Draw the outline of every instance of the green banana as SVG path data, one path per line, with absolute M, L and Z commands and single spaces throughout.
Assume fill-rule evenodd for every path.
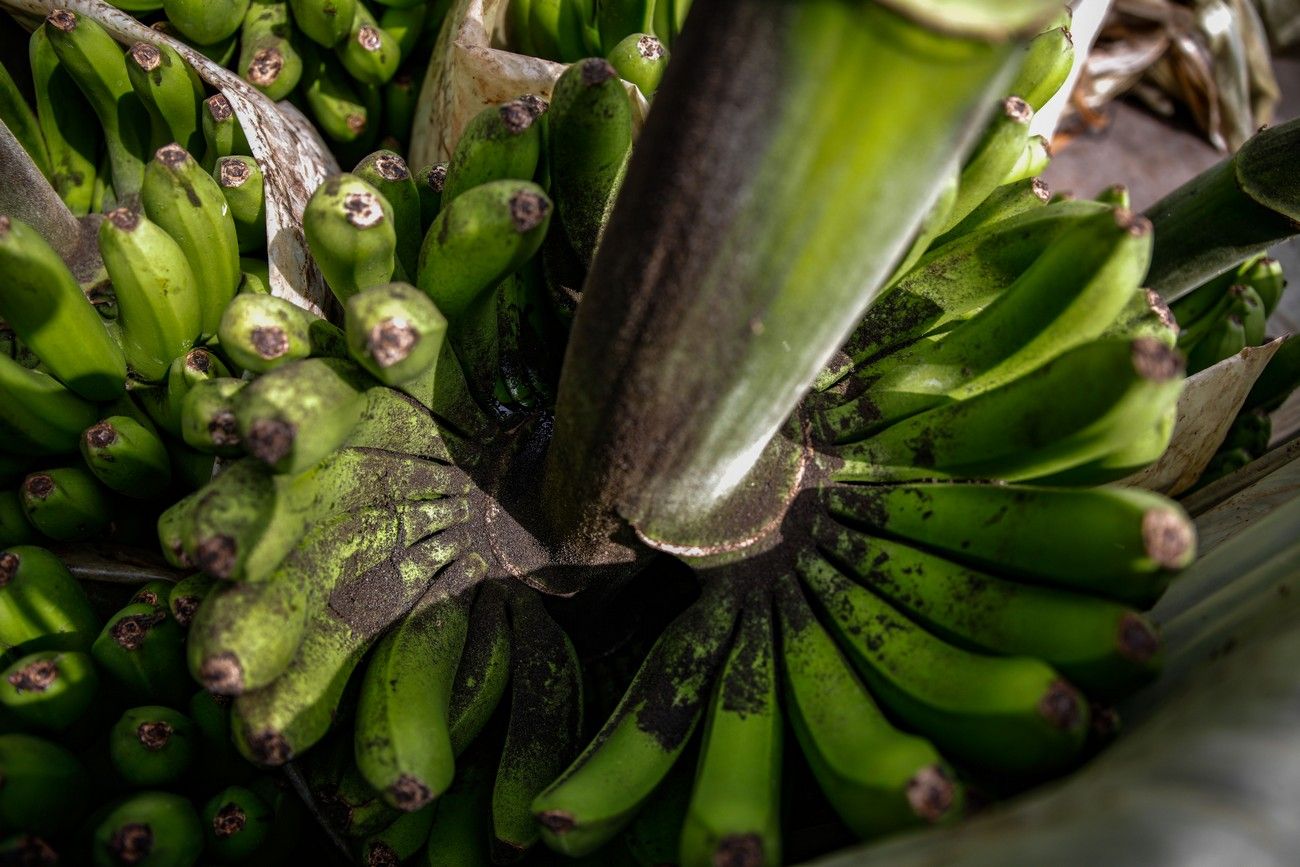
M 181 437 L 187 445 L 204 453 L 230 457 L 242 454 L 242 445 L 234 411 L 237 396 L 247 384 L 244 380 L 229 378 L 196 381 L 183 397 L 181 416 Z
M 30 474 L 25 479 L 20 490 L 24 513 L 31 525 L 47 537 L 59 541 L 85 541 L 99 535 L 108 529 L 114 518 L 113 509 L 105 492 L 90 473 L 79 467 L 61 467 Z
M 111 416 L 85 430 L 81 443 L 81 451 L 87 466 L 98 480 L 109 489 L 126 496 L 141 499 L 151 499 L 166 490 L 171 480 L 171 464 L 164 443 L 155 432 L 128 416 Z
M 994 190 L 966 216 L 958 223 L 933 241 L 932 248 L 937 249 L 952 241 L 977 230 L 983 229 L 1020 214 L 1037 209 L 1049 202 L 1051 195 L 1049 186 L 1041 178 L 1035 177 L 1000 186 Z
M 473 307 L 536 252 L 545 236 L 550 219 L 551 201 L 538 186 L 528 181 L 498 180 L 480 185 L 464 193 L 441 209 L 425 237 L 420 255 L 418 286 L 431 297 L 453 328 L 467 317 Z
M 1151 680 L 1159 672 L 1161 643 L 1154 626 L 1139 613 L 1124 606 L 1092 596 L 1022 584 L 963 567 L 951 561 L 893 541 L 878 539 L 819 518 L 813 532 L 824 554 L 870 590 L 937 635 L 955 644 L 994 653 L 1043 659 L 1094 698 L 1116 699 Z
M 184 629 L 189 629 L 197 612 L 204 601 L 215 589 L 215 581 L 202 573 L 195 573 L 175 583 L 169 591 L 167 598 L 167 607 L 175 622 Z
M 35 370 L 29 370 L 17 361 L 0 353 L 0 392 L 6 407 L 5 418 L 0 419 L 0 429 L 4 434 L 6 451 L 24 454 L 64 454 L 74 451 L 82 430 L 94 423 L 97 411 L 93 405 L 70 391 L 48 374 Z
M 659 39 L 647 33 L 633 33 L 620 40 L 609 52 L 606 58 L 622 79 L 634 83 L 647 99 L 653 96 L 663 77 L 670 59 L 669 51 Z M 656 9 L 667 4 L 656 2 Z
M 422 2 L 408 2 L 404 4 L 385 3 L 379 17 L 379 26 L 392 37 L 403 60 L 410 58 L 422 39 L 428 26 L 435 23 L 430 19 L 430 11 L 437 11 L 433 4 Z
M 0 491 L 0 549 L 14 546 L 31 544 L 37 540 L 37 532 L 27 521 L 22 509 L 20 493 L 15 489 Z
M 1149 491 L 1123 488 L 1069 489 L 1008 485 L 947 484 L 936 483 L 869 488 L 836 488 L 824 494 L 829 512 L 838 518 L 870 526 L 894 538 L 928 548 L 962 561 L 1046 584 L 1080 591 L 1144 606 L 1159 596 L 1173 573 L 1189 565 L 1195 557 L 1195 528 L 1179 504 Z
M 390 805 L 406 813 L 422 809 L 445 791 L 453 777 L 454 757 L 448 728 L 448 706 L 457 666 L 468 630 L 470 603 L 467 593 L 451 594 L 436 582 L 403 620 L 377 646 L 366 667 L 358 701 L 354 748 L 357 765 L 362 775 Z
M 565 234 L 582 263 L 590 265 L 622 180 L 631 150 L 632 136 L 631 107 L 617 72 L 609 62 L 598 58 L 591 58 L 571 65 L 556 82 L 550 115 L 548 144 L 552 175 L 552 186 L 559 215 Z M 646 32 L 646 28 L 638 28 L 630 32 Z
M 97 664 L 131 700 L 152 701 L 171 706 L 180 704 L 188 698 L 192 685 L 185 668 L 184 633 L 164 608 L 144 603 L 132 603 L 115 614 L 105 625 L 91 648 L 91 654 Z
M 572 53 L 582 47 L 585 38 L 580 22 L 572 13 L 572 5 L 566 0 L 528 0 L 528 31 L 533 53 L 537 56 L 557 62 L 566 62 L 578 59 L 582 55 Z
M 384 385 L 401 385 L 434 371 L 447 327 L 445 319 L 427 295 L 406 283 L 394 283 L 365 290 L 348 299 L 345 306 L 346 332 L 350 356 Z
M 394 151 L 404 150 L 410 141 L 418 108 L 419 95 L 421 84 L 407 72 L 399 71 L 385 87 L 383 93 L 383 108 L 384 126 L 395 143 L 390 149 Z
M 91 400 L 109 400 L 121 394 L 127 376 L 124 354 L 62 260 L 36 230 L 18 220 L 0 215 L 0 317 L 41 360 L 48 371 L 76 394 Z
M 345 302 L 359 291 L 391 282 L 398 265 L 396 215 L 392 207 L 376 189 L 355 175 L 341 174 L 328 179 L 316 189 L 306 207 L 303 218 L 303 230 L 309 247 L 327 283 L 340 302 Z
M 397 240 L 397 258 L 401 268 L 409 276 L 416 275 L 420 248 L 422 240 L 420 195 L 405 159 L 393 151 L 381 150 L 367 156 L 354 169 L 353 174 L 373 187 L 390 206 Z
M 200 335 L 203 325 L 203 303 L 195 273 L 186 254 L 164 229 L 137 212 L 127 208 L 119 208 L 110 212 L 98 230 L 98 246 L 114 290 L 118 306 L 118 327 L 128 367 L 138 378 L 157 382 L 165 377 L 174 359 L 186 354 Z
M 1025 56 L 1010 91 L 1020 96 L 1036 111 L 1041 110 L 1067 80 L 1074 64 L 1075 54 L 1072 34 L 1067 25 L 1045 31 L 1030 41 L 1025 50 Z
M 177 794 L 147 791 L 135 795 L 113 807 L 94 829 L 92 843 L 94 863 L 100 865 L 148 864 L 152 867 L 186 867 L 196 862 L 202 851 L 204 838 L 199 819 L 189 799 Z
M 304 65 L 303 58 L 295 43 L 295 28 L 286 0 L 253 0 L 244 19 L 240 36 L 240 55 L 237 68 L 241 76 L 273 101 L 278 101 L 290 95 L 301 81 Z
M 506 689 L 510 674 L 512 652 L 510 630 L 506 608 L 506 590 L 500 582 L 490 581 L 479 586 L 470 615 L 470 626 L 456 673 L 448 710 L 449 734 L 454 755 L 459 756 L 465 752 L 495 712 Z
M 420 196 L 422 237 L 427 233 L 441 209 L 441 205 L 449 164 L 444 162 L 424 167 L 416 175 L 416 184 Z
M 533 102 L 517 99 L 498 106 L 488 106 L 469 120 L 457 143 L 448 166 L 442 194 L 443 207 L 465 192 L 488 181 L 507 180 L 531 180 L 536 173 L 541 149 L 541 118 L 547 104 L 540 100 Z
M 239 253 L 255 252 L 266 248 L 266 225 L 264 176 L 255 159 L 247 156 L 229 156 L 218 159 L 214 172 L 214 176 L 226 200 L 235 223 Z
M 294 20 L 300 31 L 316 43 L 328 48 L 338 45 L 350 32 L 358 3 L 354 0 L 288 0 Z
M 134 91 L 150 116 L 152 124 L 152 141 L 155 148 L 175 142 L 192 153 L 201 153 L 204 145 L 201 117 L 201 104 L 204 98 L 203 85 L 195 70 L 169 45 L 137 42 L 127 52 L 127 71 Z
M 472 756 L 460 770 L 453 785 L 439 801 L 425 846 L 424 855 L 418 862 L 427 867 L 488 867 L 491 863 L 488 844 L 490 831 L 488 827 L 489 803 L 493 778 L 483 755 Z
M 508 601 L 511 625 L 511 697 L 510 716 L 494 786 L 491 807 L 493 861 L 506 864 L 522 858 L 540 839 L 541 831 L 530 810 L 535 797 L 562 773 L 580 745 L 583 713 L 582 680 L 576 650 L 565 631 L 549 616 L 537 592 L 528 589 L 513 593 Z
M 629 34 L 654 33 L 655 22 L 656 0 L 603 0 L 597 4 L 595 20 L 601 44 L 607 46 L 615 46 Z
M 1247 344 L 1246 330 L 1241 315 L 1234 311 L 1215 322 L 1203 336 L 1193 344 L 1187 355 L 1187 369 L 1190 374 L 1198 373 L 1240 353 Z
M 780 805 L 783 721 L 777 701 L 777 677 L 773 649 L 771 602 L 764 592 L 751 597 L 741 617 L 733 644 L 714 689 L 701 744 L 701 755 L 681 837 L 681 864 L 685 867 L 710 867 L 722 863 L 781 865 Z
M 1157 461 L 1167 450 L 1172 440 L 1178 416 L 1178 407 L 1175 403 L 1169 407 L 1153 426 L 1143 431 L 1137 431 L 1127 444 L 1103 456 L 1063 471 L 1025 480 L 1031 484 L 1074 487 L 1099 485 L 1117 481 L 1128 477 Z
M 827 631 L 820 625 L 793 576 L 785 576 L 777 584 L 776 601 L 781 637 L 780 649 L 786 711 L 796 737 L 818 783 L 838 815 L 858 837 L 869 838 L 905 828 L 948 821 L 961 814 L 964 791 L 951 768 L 927 740 L 895 729 L 854 674 Z
M 270 284 L 269 264 L 263 260 L 245 257 L 241 257 L 242 279 L 239 292 L 243 293 L 271 295 Z
M 89 649 L 99 631 L 99 622 L 82 587 L 57 557 L 42 548 L 27 546 L 16 546 L 0 552 L 0 647 L 24 654 L 40 650 L 84 651 Z
M 0 788 L 0 827 L 7 833 L 20 829 L 29 833 L 48 834 L 64 830 L 81 816 L 90 790 L 90 780 L 81 762 L 63 746 L 37 737 L 23 734 L 0 734 L 0 778 L 5 782 Z
M 1050 145 L 1044 136 L 1038 135 L 1029 137 L 1018 159 L 1001 181 L 1002 184 L 1010 184 L 1040 175 L 1048 168 L 1052 155 Z
M 202 334 L 215 334 L 224 309 L 234 296 L 241 281 L 237 229 L 220 187 L 182 147 L 169 145 L 159 149 L 146 168 L 141 197 L 147 216 L 176 241 L 190 265 L 195 280 L 201 313 Z
M 280 765 L 311 747 L 328 731 L 349 676 L 369 647 L 390 624 L 399 618 L 425 593 L 432 582 L 431 574 L 458 556 L 458 545 L 435 536 L 398 554 L 390 561 L 335 590 L 328 609 L 314 612 L 302 644 L 289 670 L 265 689 L 243 694 L 236 700 L 233 727 L 237 747 L 247 758 L 261 765 Z M 476 554 L 457 559 L 436 578 L 455 586 L 466 586 L 480 578 L 487 566 Z
M 339 833 L 349 838 L 365 837 L 382 830 L 396 820 L 400 813 L 384 802 L 380 795 L 364 778 L 353 764 L 347 761 L 339 779 L 328 788 L 317 790 L 316 795 L 327 823 Z
M 0 62 L 0 120 L 10 131 L 34 164 L 47 179 L 51 178 L 52 172 L 50 156 L 36 116 L 26 99 L 4 64 Z
M 1171 310 L 1156 291 L 1141 287 L 1131 298 L 1125 308 L 1103 333 L 1103 337 L 1127 337 L 1131 339 L 1146 337 L 1156 339 L 1171 349 L 1176 347 L 1179 333 L 1179 327 Z
M 1065 768 L 1080 754 L 1088 730 L 1089 710 L 1085 699 L 1048 664 L 1026 657 L 994 657 L 967 652 L 932 635 L 867 590 L 855 584 L 814 553 L 804 552 L 797 563 L 799 574 L 827 610 L 831 628 L 868 688 L 892 714 L 931 740 L 948 755 L 977 767 L 1016 777 L 1035 777 Z
M 80 217 L 90 213 L 96 177 L 101 136 L 97 120 L 73 78 L 61 64 L 44 27 L 39 27 L 33 31 L 29 45 L 29 53 L 38 123 L 49 154 L 51 184 L 74 215 Z
M 169 21 L 186 39 L 203 46 L 210 46 L 227 39 L 238 31 L 249 8 L 249 0 L 163 0 L 163 7 Z
M 1099 337 L 1131 301 L 1149 263 L 1151 244 L 1150 223 L 1127 212 L 1118 210 L 1084 219 L 1058 237 L 1022 275 L 984 310 L 939 338 L 925 339 L 852 373 L 852 380 L 867 389 L 860 398 L 826 412 L 818 421 L 822 437 L 838 443 L 866 436 L 920 411 L 973 397 L 1019 378 L 1077 346 Z
M 366 404 L 366 388 L 371 382 L 352 362 L 318 357 L 287 365 L 257 378 L 241 391 L 235 402 L 235 414 L 241 440 L 246 451 L 278 473 L 297 474 L 305 471 L 341 446 L 359 423 Z
M 367 98 L 372 88 L 356 83 L 337 60 L 328 56 L 320 55 L 308 60 L 304 74 L 305 96 L 320 129 L 329 139 L 342 144 L 372 140 L 379 121 Z
M 431 803 L 422 809 L 401 815 L 387 828 L 367 837 L 358 848 L 358 862 L 365 867 L 380 867 L 391 864 L 400 864 L 409 860 L 424 846 L 434 821 L 435 811 L 442 809 L 439 805 Z
M 44 28 L 61 65 L 77 84 L 99 120 L 112 168 L 113 189 L 118 201 L 125 202 L 140 191 L 149 147 L 150 126 L 146 110 L 132 87 L 123 51 L 103 27 L 91 18 L 69 10 L 55 9 L 46 19 Z
M 689 804 L 696 762 L 689 752 L 674 767 L 667 777 L 646 802 L 621 838 L 588 858 L 599 858 L 609 849 L 622 843 L 631 857 L 631 863 L 637 867 L 654 867 L 658 865 L 677 864 L 680 851 L 681 831 Z
M 126 710 L 109 733 L 109 756 L 119 776 L 131 786 L 144 788 L 169 786 L 181 779 L 187 772 L 195 759 L 195 724 L 186 716 L 168 707 L 156 706 L 142 706 Z
M 243 863 L 256 853 L 269 836 L 275 815 L 271 807 L 254 792 L 245 787 L 228 787 L 207 801 L 201 815 L 205 837 L 205 850 L 221 862 L 233 864 Z
M 548 847 L 575 858 L 592 852 L 613 838 L 625 826 L 666 775 L 690 739 L 709 698 L 708 688 L 725 656 L 732 627 L 738 615 L 737 602 L 718 587 L 706 586 L 704 596 L 668 627 L 648 655 L 613 714 L 568 770 L 536 798 L 532 806 Z
M 1033 109 L 1022 99 L 1015 95 L 1005 99 L 963 167 L 959 177 L 957 198 L 939 234 L 949 231 L 976 209 L 1004 180 L 1013 169 L 1025 150 Z
M 99 680 L 90 657 L 85 652 L 46 650 L 24 656 L 8 667 L 0 676 L 0 704 L 16 719 L 31 727 L 55 731 L 63 730 L 78 721 L 95 700 Z
M 1243 345 L 1251 347 L 1260 346 L 1265 342 L 1266 316 L 1265 303 L 1256 290 L 1250 285 L 1245 285 L 1238 307 L 1238 311 L 1242 321 L 1245 340 Z
M 1183 384 L 1182 358 L 1175 352 L 1153 338 L 1109 339 L 1095 341 L 1072 349 L 1018 379 L 965 400 L 948 403 L 906 419 L 865 440 L 833 449 L 831 459 L 845 462 L 832 471 L 842 481 L 898 481 L 920 478 L 1028 479 L 1059 472 L 1116 451 L 1137 433 L 1149 430 L 1176 403 Z
M 343 66 L 354 79 L 363 84 L 380 85 L 387 83 L 396 73 L 402 58 L 402 52 L 394 36 L 382 28 L 363 2 L 357 2 L 348 36 L 337 50 L 337 54 Z
M 1266 316 L 1270 316 L 1276 308 L 1287 285 L 1281 264 L 1277 260 L 1267 257 L 1261 257 L 1243 265 L 1240 271 L 1240 280 L 1256 290 L 1263 302 Z
M 251 154 L 251 150 L 241 124 L 228 98 L 219 93 L 204 101 L 203 109 L 201 113 L 205 147 L 202 166 L 205 171 L 212 171 L 217 160 L 225 156 Z
M 260 375 L 311 356 L 310 324 L 306 312 L 289 301 L 272 295 L 241 293 L 235 296 L 225 308 L 216 331 L 223 351 L 232 362 L 242 368 Z

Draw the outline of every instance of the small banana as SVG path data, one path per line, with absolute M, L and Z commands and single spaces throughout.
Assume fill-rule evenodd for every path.
M 205 171 L 212 171 L 217 160 L 226 156 L 251 154 L 251 150 L 242 127 L 227 97 L 219 93 L 205 100 L 201 114 L 201 119 L 204 136 L 205 148 L 201 164 Z
M 387 83 L 396 73 L 402 58 L 401 49 L 393 35 L 381 27 L 364 3 L 357 2 L 349 34 L 336 51 L 343 66 L 354 79 L 365 85 L 382 85 Z
M 512 648 L 506 604 L 506 590 L 502 583 L 491 581 L 480 585 L 470 612 L 470 625 L 455 677 L 448 710 L 449 734 L 454 754 L 458 757 L 465 752 L 495 712 L 506 689 L 510 675 Z
M 101 136 L 97 119 L 73 78 L 62 65 L 50 42 L 46 28 L 38 27 L 33 31 L 29 45 L 29 53 L 38 123 L 49 154 L 51 184 L 74 215 L 80 217 L 90 212 L 96 179 Z
M 242 454 L 242 445 L 234 412 L 235 399 L 247 383 L 243 380 L 226 377 L 196 381 L 186 393 L 182 401 L 180 432 L 182 438 L 187 445 L 203 453 L 229 457 Z
M 82 587 L 57 557 L 45 549 L 29 546 L 15 546 L 0 552 L 0 645 L 24 654 L 40 650 L 87 651 L 99 632 L 100 624 Z
M 428 296 L 408 284 L 394 283 L 369 289 L 350 297 L 345 304 L 346 333 L 350 355 L 373 376 L 386 385 L 400 385 L 434 372 L 447 328 L 447 321 Z
M 449 163 L 437 163 L 426 167 L 416 173 L 416 184 L 420 196 L 422 237 L 424 237 L 440 211 Z
M 205 837 L 205 850 L 224 863 L 244 863 L 256 854 L 270 833 L 275 817 L 272 807 L 254 792 L 246 788 L 236 786 L 224 789 L 207 801 L 201 814 Z
M 356 0 L 288 0 L 294 20 L 300 30 L 310 39 L 322 46 L 329 48 L 336 46 L 350 33 L 357 5 Z
M 0 62 L 0 119 L 45 178 L 51 179 L 52 172 L 50 156 L 35 113 L 7 69 Z
M 265 181 L 261 168 L 251 156 L 227 156 L 219 159 L 214 170 L 214 176 L 226 200 L 235 223 L 239 250 L 242 255 L 264 249 L 266 244 Z
M 670 59 L 669 51 L 660 39 L 646 33 L 633 33 L 620 40 L 609 52 L 606 58 L 622 79 L 634 83 L 647 99 L 653 96 L 663 78 Z M 657 1 L 656 10 L 667 4 Z
M 169 615 L 166 608 L 145 603 L 132 603 L 117 612 L 104 626 L 91 648 L 91 654 L 97 664 L 132 700 L 149 701 L 172 706 L 185 701 L 193 687 L 185 668 L 184 651 L 185 634 Z
M 283 0 L 253 0 L 243 21 L 239 42 L 240 54 L 237 68 L 241 76 L 273 101 L 279 101 L 292 93 L 302 78 L 304 65 L 303 58 L 295 43 L 296 32 L 288 3 Z
M 194 761 L 196 751 L 194 723 L 186 716 L 168 707 L 156 706 L 142 706 L 126 710 L 109 733 L 109 756 L 118 775 L 131 786 L 146 788 L 170 786 L 180 780 L 187 772 Z
M 29 727 L 50 731 L 61 731 L 76 723 L 95 701 L 99 680 L 90 656 L 82 652 L 47 650 L 23 656 L 0 674 L 0 705 L 14 718 Z
M 104 533 L 113 521 L 114 512 L 106 492 L 88 471 L 79 467 L 60 467 L 33 473 L 26 477 L 20 489 L 23 509 L 29 523 L 47 537 L 59 541 L 85 541 Z
M 223 351 L 233 363 L 246 370 L 262 374 L 309 357 L 312 353 L 309 316 L 290 301 L 271 295 L 240 293 L 235 296 L 225 308 L 216 331 Z
M 30 370 L 8 356 L 0 355 L 0 394 L 6 406 L 6 417 L 0 421 L 0 429 L 4 434 L 6 451 L 19 454 L 65 454 L 75 451 L 81 431 L 94 422 L 97 412 L 95 406 L 67 389 L 51 376 L 38 370 Z
M 391 207 L 397 240 L 397 258 L 401 268 L 410 277 L 417 273 L 419 251 L 423 237 L 420 194 L 405 160 L 393 151 L 381 150 L 367 156 L 354 169 L 353 174 L 373 187 Z
M 137 499 L 151 499 L 166 490 L 171 480 L 171 464 L 166 448 L 162 440 L 154 431 L 132 418 L 123 416 L 111 416 L 86 429 L 81 441 L 82 456 L 88 468 L 104 486 L 120 494 Z
M 442 203 L 444 207 L 464 192 L 483 183 L 500 180 L 531 180 L 536 173 L 541 149 L 541 119 L 548 105 L 544 101 L 516 99 L 498 106 L 489 106 L 471 118 L 457 143 L 448 166 L 442 194 Z
M 127 70 L 133 89 L 150 116 L 153 130 L 152 141 L 155 148 L 171 143 L 177 143 L 192 153 L 201 153 L 204 145 L 201 117 L 201 105 L 204 98 L 203 85 L 195 70 L 169 45 L 137 42 L 127 52 Z
M 93 830 L 91 847 L 96 864 L 144 864 L 147 857 L 149 864 L 159 867 L 185 867 L 196 862 L 202 851 L 204 838 L 198 815 L 188 799 L 180 795 L 161 792 L 147 791 L 136 794 L 117 804 L 100 820 Z
M 180 627 L 188 630 L 199 608 L 215 588 L 215 581 L 202 573 L 195 573 L 175 583 L 167 594 L 167 609 Z
M 389 283 L 398 267 L 396 216 L 390 204 L 374 187 L 352 174 L 341 174 L 326 180 L 313 194 L 304 211 L 303 227 L 309 247 L 327 283 L 340 302 L 344 302 L 361 290 Z
M 1011 87 L 1011 92 L 1019 94 L 1035 111 L 1041 110 L 1067 80 L 1074 64 L 1075 54 L 1072 34 L 1067 24 L 1043 32 L 1029 42 L 1016 78 Z
M 249 0 L 163 0 L 163 8 L 166 13 L 168 22 L 189 40 L 199 45 L 210 46 L 223 41 L 237 33 L 249 8 Z

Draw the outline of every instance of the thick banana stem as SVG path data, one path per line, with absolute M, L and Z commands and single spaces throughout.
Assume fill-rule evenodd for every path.
M 744 483 L 775 434 L 906 251 L 929 209 L 1015 64 L 1008 33 L 941 33 L 905 8 L 847 0 L 723 0 L 696 5 L 630 163 L 623 189 L 594 259 L 568 348 L 545 484 L 551 529 L 598 560 L 627 559 L 609 540 L 628 521 L 644 535 L 690 537 Z M 1019 3 L 1015 18 L 1050 9 L 1051 3 Z M 968 0 L 962 8 L 1004 6 L 994 0 Z

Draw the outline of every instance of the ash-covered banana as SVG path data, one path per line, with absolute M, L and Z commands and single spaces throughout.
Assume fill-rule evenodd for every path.
M 291 302 L 271 295 L 239 293 L 226 307 L 217 330 L 222 349 L 232 361 L 240 367 L 256 373 L 265 373 L 291 362 L 311 356 L 310 324 L 306 313 Z
M 408 284 L 395 283 L 366 290 L 348 299 L 346 307 L 346 331 L 350 355 L 385 385 L 401 385 L 429 373 L 437 363 L 447 326 L 446 320 L 428 296 Z

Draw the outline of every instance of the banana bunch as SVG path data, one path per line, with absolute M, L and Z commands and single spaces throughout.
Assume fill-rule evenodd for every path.
M 1181 329 L 1177 346 L 1188 355 L 1188 372 L 1194 374 L 1238 353 L 1244 348 L 1262 345 L 1266 339 L 1266 321 L 1280 301 L 1286 283 L 1280 263 L 1266 256 L 1257 256 L 1181 296 L 1169 306 Z
M 0 701 L 0 852 L 17 864 L 194 864 L 201 856 L 210 863 L 279 864 L 296 847 L 309 819 L 297 798 L 238 758 L 230 742 L 230 703 L 194 687 L 185 668 L 184 631 L 211 583 L 195 575 L 176 583 L 158 580 L 141 584 L 124 601 L 120 593 L 95 592 L 93 599 L 56 556 L 40 547 L 16 546 L 0 552 L 0 645 L 3 649 Z

